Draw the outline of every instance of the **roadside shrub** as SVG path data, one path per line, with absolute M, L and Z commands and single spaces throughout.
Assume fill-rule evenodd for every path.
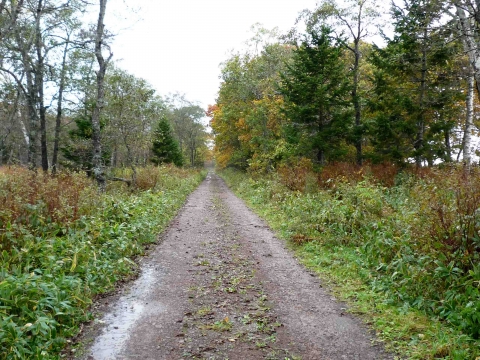
M 456 331 L 456 341 L 463 343 L 461 351 L 453 346 L 442 348 L 443 357 L 464 359 L 480 355 L 477 348 L 480 332 L 480 168 L 467 171 L 461 167 L 450 167 L 417 171 L 404 168 L 400 173 L 394 166 L 384 165 L 357 170 L 355 166 L 338 165 L 325 167 L 319 175 L 322 186 L 321 190 L 311 193 L 301 193 L 273 180 L 252 180 L 231 172 L 223 172 L 224 177 L 237 193 L 248 201 L 280 234 L 300 247 L 310 263 L 331 253 L 331 261 L 327 264 L 344 272 L 346 282 L 349 276 L 347 269 L 355 268 L 355 275 L 386 304 L 394 305 L 403 313 L 411 310 L 424 312 L 433 319 L 439 319 Z M 387 173 L 382 177 L 381 168 Z
M 364 179 L 364 172 L 362 168 L 354 164 L 345 162 L 336 162 L 328 164 L 321 169 L 318 175 L 318 182 L 322 188 L 332 188 L 336 186 L 340 182 L 345 182 L 347 181 L 351 183 L 358 182 Z
M 462 262 L 462 269 L 466 271 L 470 270 L 472 263 L 470 257 L 480 253 L 480 168 L 465 169 L 453 167 L 445 170 L 437 170 L 427 179 L 417 184 L 412 192 L 412 196 L 422 203 L 429 226 L 429 236 L 434 246 L 447 255 L 449 259 L 455 258 L 462 254 L 465 261 Z M 425 196 L 428 192 L 429 196 Z
M 22 168 L 3 169 L 0 173 L 0 198 L 3 202 L 0 212 L 0 352 L 2 359 L 54 359 L 65 344 L 66 340 L 77 332 L 79 324 L 90 317 L 88 310 L 94 296 L 110 290 L 118 280 L 133 273 L 136 267 L 134 257 L 143 253 L 145 245 L 156 241 L 158 232 L 165 228 L 183 203 L 187 195 L 199 184 L 203 175 L 196 171 L 175 169 L 169 167 L 153 168 L 138 171 L 145 178 L 156 176 L 158 181 L 146 191 L 121 191 L 115 186 L 105 194 L 101 194 L 85 175 L 67 172 L 54 177 L 40 173 L 36 175 Z
M 395 184 L 395 179 L 399 172 L 399 167 L 391 163 L 371 164 L 367 163 L 360 167 L 354 163 L 336 162 L 323 166 L 318 175 L 318 179 L 319 185 L 323 188 L 331 188 L 336 186 L 340 182 L 345 182 L 353 184 L 367 179 L 373 182 L 378 183 L 384 186 L 391 187 Z
M 280 181 L 289 189 L 295 191 L 305 191 L 308 179 L 312 177 L 313 164 L 311 160 L 303 157 L 296 159 L 289 159 L 287 163 L 282 164 L 278 167 L 277 172 L 279 176 Z

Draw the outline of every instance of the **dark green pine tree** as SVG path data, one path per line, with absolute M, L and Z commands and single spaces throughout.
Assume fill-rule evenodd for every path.
M 183 166 L 183 158 L 178 144 L 173 135 L 171 127 L 167 119 L 163 117 L 158 124 L 157 128 L 153 134 L 153 140 L 152 151 L 154 155 L 151 161 L 158 165 L 164 163 L 172 163 L 178 166 Z
M 448 162 L 451 157 L 450 137 L 459 115 L 458 105 L 462 100 L 462 88 L 454 69 L 455 57 L 459 52 L 459 44 L 451 30 L 451 26 L 443 24 L 442 19 L 446 3 L 441 1 L 417 0 L 404 0 L 402 7 L 393 6 L 392 13 L 395 36 L 391 39 L 386 38 L 387 46 L 383 48 L 375 47 L 369 60 L 375 69 L 373 79 L 374 87 L 369 102 L 371 118 L 369 131 L 373 147 L 372 159 L 378 161 L 390 160 L 403 165 L 414 159 L 417 166 L 421 166 L 426 162 L 430 165 L 438 159 Z
M 290 124 L 287 129 L 287 140 L 298 143 L 299 155 L 311 157 L 317 162 L 322 164 L 330 160 L 336 160 L 342 152 L 342 146 L 352 132 L 353 119 L 352 110 L 349 104 L 349 95 L 351 91 L 349 77 L 342 55 L 341 41 L 333 37 L 330 29 L 323 27 L 317 31 L 312 30 L 307 34 L 299 47 L 295 51 L 292 62 L 281 76 L 280 92 L 284 95 L 286 104 L 285 108 L 286 114 L 290 120 Z

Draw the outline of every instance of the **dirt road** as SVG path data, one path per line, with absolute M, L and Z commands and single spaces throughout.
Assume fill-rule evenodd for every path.
M 103 332 L 95 340 L 86 357 L 94 360 L 119 359 L 314 359 L 392 359 L 375 342 L 361 322 L 345 312 L 344 306 L 322 289 L 320 281 L 299 265 L 281 241 L 277 240 L 267 226 L 238 199 L 215 174 L 209 174 L 206 180 L 189 198 L 184 208 L 163 237 L 163 241 L 142 265 L 142 274 L 116 302 L 108 305 Z

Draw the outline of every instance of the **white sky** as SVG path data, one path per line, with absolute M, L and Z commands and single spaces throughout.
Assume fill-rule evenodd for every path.
M 316 0 L 137 0 L 133 3 L 126 0 L 111 0 L 107 5 L 106 28 L 119 33 L 113 44 L 114 60 L 118 61 L 121 68 L 148 81 L 157 91 L 159 95 L 164 96 L 176 92 L 184 93 L 189 101 L 198 101 L 202 108 L 215 103 L 219 84 L 219 64 L 229 58 L 230 50 L 240 50 L 245 42 L 254 35 L 249 30 L 254 23 L 261 23 L 267 30 L 277 27 L 284 32 L 292 27 L 299 12 L 304 9 L 314 9 Z M 127 9 L 127 1 L 140 10 Z

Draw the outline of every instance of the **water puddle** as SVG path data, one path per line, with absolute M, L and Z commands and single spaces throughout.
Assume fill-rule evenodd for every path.
M 148 306 L 145 301 L 146 297 L 152 286 L 159 279 L 155 276 L 153 268 L 144 268 L 140 277 L 136 280 L 129 293 L 121 297 L 114 306 L 112 311 L 104 315 L 101 322 L 107 324 L 101 335 L 96 340 L 91 349 L 90 355 L 96 360 L 114 360 L 122 350 L 123 346 L 129 337 L 129 332 L 133 324 L 145 313 Z

